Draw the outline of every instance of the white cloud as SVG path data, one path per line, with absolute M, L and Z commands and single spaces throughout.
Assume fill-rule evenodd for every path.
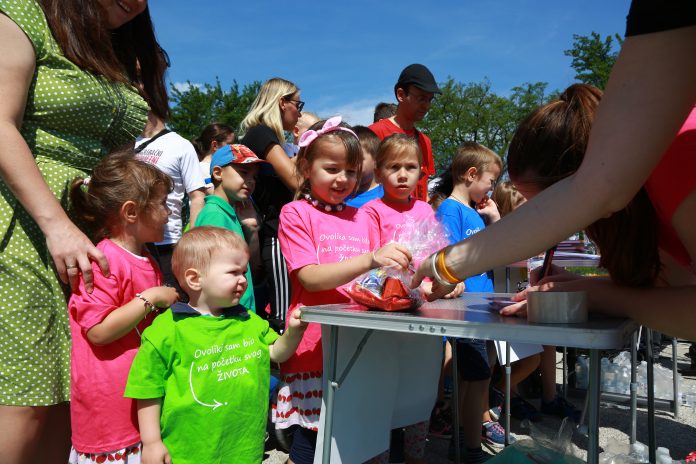
M 173 88 L 181 92 L 183 92 L 187 91 L 190 87 L 200 88 L 204 85 L 203 84 L 190 82 L 175 82 L 171 84 Z
M 341 115 L 344 121 L 351 125 L 362 125 L 367 126 L 373 123 L 374 110 L 375 105 L 381 101 L 391 101 L 382 99 L 362 99 L 336 106 L 328 106 L 320 109 L 316 112 L 320 117 L 325 118 L 331 117 L 337 115 Z

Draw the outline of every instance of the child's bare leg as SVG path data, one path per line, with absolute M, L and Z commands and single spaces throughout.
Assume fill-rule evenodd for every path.
M 543 346 L 544 350 L 541 354 L 541 361 L 540 365 L 542 384 L 542 398 L 544 402 L 551 402 L 556 396 L 556 346 Z

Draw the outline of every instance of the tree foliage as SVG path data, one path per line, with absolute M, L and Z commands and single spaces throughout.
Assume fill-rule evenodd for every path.
M 169 121 L 169 126 L 182 136 L 190 140 L 194 139 L 199 136 L 202 129 L 211 122 L 217 122 L 226 124 L 236 129 L 248 111 L 260 89 L 261 85 L 260 80 L 244 86 L 241 90 L 236 80 L 226 92 L 222 87 L 220 82 L 217 78 L 214 84 L 207 83 L 199 86 L 187 81 L 187 85 L 182 88 L 171 85 L 170 90 L 170 99 L 172 103 L 171 117 Z
M 602 39 L 600 35 L 594 31 L 588 36 L 573 34 L 573 46 L 570 50 L 565 50 L 564 54 L 572 58 L 571 66 L 576 72 L 575 78 L 581 82 L 593 85 L 603 90 L 607 82 L 612 68 L 618 56 L 618 50 L 615 50 L 614 43 L 614 38 L 619 49 L 623 42 L 619 34 L 610 35 Z
M 531 110 L 545 101 L 546 82 L 529 83 L 513 88 L 509 97 L 501 96 L 494 93 L 488 80 L 476 83 L 460 83 L 450 78 L 440 86 L 442 93 L 435 98 L 429 112 L 419 126 L 428 134 L 433 143 L 433 152 L 437 169 L 441 170 L 448 165 L 458 146 L 465 141 L 472 141 L 482 144 L 504 156 L 510 141 L 518 124 Z

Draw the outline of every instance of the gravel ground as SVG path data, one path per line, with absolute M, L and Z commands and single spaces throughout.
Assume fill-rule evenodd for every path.
M 673 459 L 682 459 L 689 453 L 696 450 L 696 410 L 681 406 L 677 420 L 672 411 L 658 410 L 655 417 L 657 445 L 668 448 Z M 599 444 L 602 449 L 610 442 L 628 443 L 630 431 L 630 411 L 628 407 L 603 401 L 600 411 L 600 429 Z M 447 456 L 449 440 L 441 439 L 429 439 L 426 449 L 426 462 L 436 464 L 447 464 L 451 463 Z M 637 440 L 644 443 L 648 443 L 647 418 L 647 411 L 645 407 L 638 407 Z M 264 463 L 271 464 L 281 464 L 287 462 L 287 454 L 277 449 L 271 438 Z M 546 415 L 541 423 L 536 424 L 540 430 L 552 436 L 560 427 L 560 420 Z M 679 370 L 690 367 L 690 360 L 686 355 L 689 346 L 689 342 L 679 342 L 677 351 L 678 355 L 677 361 Z M 584 460 L 586 456 L 587 439 L 578 433 L 574 433 L 573 448 L 576 455 Z M 519 439 L 528 438 L 527 431 L 522 429 L 519 422 L 511 419 L 511 434 Z M 672 369 L 672 350 L 670 345 L 661 354 L 659 361 L 666 368 Z M 696 385 L 696 377 L 692 375 L 683 375 L 683 386 Z M 578 408 L 582 408 L 584 397 L 580 395 L 568 397 Z M 562 381 L 562 373 L 559 362 L 557 373 L 558 384 Z M 488 449 L 491 454 L 495 454 L 496 450 Z M 539 401 L 532 401 L 537 406 Z

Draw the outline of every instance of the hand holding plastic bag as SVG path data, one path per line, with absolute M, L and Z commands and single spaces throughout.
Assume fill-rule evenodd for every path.
M 410 289 L 409 285 L 415 269 L 427 257 L 447 244 L 446 235 L 441 225 L 433 218 L 432 220 L 410 221 L 405 222 L 399 229 L 396 242 L 407 248 L 412 256 L 411 266 L 406 270 L 400 267 L 393 266 L 376 268 L 358 277 L 349 289 L 350 296 L 357 302 L 371 308 L 392 311 L 410 310 L 419 307 L 425 301 L 421 288 Z

